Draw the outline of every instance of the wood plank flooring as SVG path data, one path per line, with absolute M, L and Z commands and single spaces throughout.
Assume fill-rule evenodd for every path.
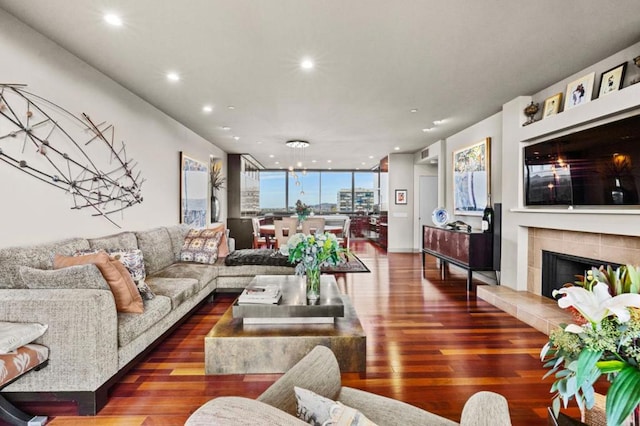
M 462 408 L 469 395 L 481 390 L 495 391 L 507 397 L 514 425 L 545 425 L 550 383 L 540 379 L 545 373 L 537 356 L 547 339 L 545 335 L 465 291 L 465 274 L 450 274 L 447 280 L 441 281 L 434 260 L 428 257 L 424 277 L 419 254 L 386 254 L 368 242 L 354 241 L 351 249 L 370 267 L 371 273 L 357 273 L 339 277 L 338 283 L 342 291 L 350 296 L 367 334 L 367 373 L 343 373 L 343 384 L 404 401 L 458 422 Z M 196 408 L 218 395 L 259 396 L 279 375 L 204 376 L 203 337 L 234 300 L 234 295 L 218 295 L 214 303 L 205 305 L 117 384 L 112 390 L 108 404 L 96 417 L 77 417 L 71 404 L 27 405 L 25 409 L 53 414 L 52 426 L 79 425 L 181 425 Z

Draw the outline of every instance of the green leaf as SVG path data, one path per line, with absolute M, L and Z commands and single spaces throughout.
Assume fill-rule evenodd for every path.
M 576 370 L 577 386 L 581 387 L 584 382 L 593 375 L 593 371 L 596 366 L 597 361 L 599 360 L 602 355 L 602 351 L 596 351 L 585 349 L 580 354 L 578 360 L 578 365 Z
M 608 361 L 600 361 L 596 363 L 596 365 L 602 373 L 607 374 L 620 371 L 626 364 L 624 362 L 617 360 L 612 360 Z
M 557 397 L 553 399 L 552 404 L 553 411 L 556 418 L 558 417 L 560 409 L 560 399 L 561 398 Z
M 607 425 L 616 426 L 621 424 L 625 418 L 627 418 L 632 411 L 640 402 L 640 370 L 634 367 L 627 365 L 616 376 L 607 394 L 606 403 L 606 407 Z

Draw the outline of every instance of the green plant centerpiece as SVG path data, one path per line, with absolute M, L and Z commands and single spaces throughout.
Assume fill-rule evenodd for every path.
M 595 399 L 594 384 L 602 374 L 607 374 L 611 384 L 606 395 L 606 409 L 607 425 L 614 426 L 620 425 L 632 412 L 637 415 L 640 396 L 640 305 L 640 268 L 629 265 L 616 268 L 592 268 L 580 281 L 553 292 L 555 298 L 559 293 L 558 305 L 562 308 L 572 310 L 576 324 L 563 325 L 549 334 L 549 340 L 540 353 L 545 367 L 550 369 L 544 377 L 556 376 L 550 391 L 556 393 L 553 400 L 553 409 L 557 417 L 562 402 L 565 408 L 571 399 L 575 399 L 582 414 L 594 406 Z
M 306 275 L 307 287 L 307 298 L 311 303 L 315 303 L 319 297 L 320 291 L 320 274 L 321 266 L 337 265 L 345 261 L 344 254 L 347 251 L 340 246 L 335 235 L 331 233 L 318 233 L 314 235 L 307 235 L 300 233 L 295 233 L 280 250 L 282 254 L 287 255 L 290 263 L 295 263 L 295 275 Z
M 304 203 L 300 200 L 297 200 L 296 203 L 295 207 L 296 213 L 301 224 L 307 217 L 308 217 L 311 212 L 311 209 Z

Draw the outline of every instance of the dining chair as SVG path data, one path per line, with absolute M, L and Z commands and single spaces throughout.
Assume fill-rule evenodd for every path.
M 253 234 L 253 241 L 252 248 L 254 249 L 265 248 L 269 248 L 269 244 L 266 237 L 260 235 L 260 218 L 254 217 L 252 218 Z
M 274 220 L 274 227 L 275 247 L 276 249 L 287 243 L 289 237 L 295 234 L 297 229 L 297 218 L 293 217 L 285 217 L 280 220 Z
M 325 218 L 308 218 L 303 221 L 302 226 L 302 234 L 309 235 L 319 233 L 324 233 L 325 223 Z
M 346 218 L 344 222 L 342 233 L 342 234 L 338 239 L 339 244 L 343 247 L 345 248 L 349 248 L 350 232 L 351 218 Z

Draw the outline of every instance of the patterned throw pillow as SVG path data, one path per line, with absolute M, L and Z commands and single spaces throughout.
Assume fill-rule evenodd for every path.
M 302 420 L 314 426 L 323 426 L 327 425 L 338 426 L 377 426 L 356 409 L 343 405 L 343 404 L 324 397 L 306 389 L 294 387 L 294 390 L 297 402 L 297 416 Z
M 146 274 L 143 255 L 141 249 L 109 249 L 105 250 L 101 250 L 107 252 L 111 259 L 116 260 L 123 264 L 130 274 L 143 300 L 149 300 L 154 299 L 155 295 L 149 286 L 145 282 Z M 77 256 L 89 254 L 94 254 L 100 251 L 100 249 L 79 250 L 73 255 Z
M 209 229 L 191 229 L 185 238 L 180 255 L 180 260 L 186 262 L 193 262 L 207 264 L 214 264 L 218 257 L 218 248 L 223 234 L 222 232 Z

